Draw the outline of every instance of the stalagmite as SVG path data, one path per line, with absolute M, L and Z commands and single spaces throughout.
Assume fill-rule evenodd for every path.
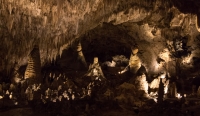
M 28 79 L 32 81 L 40 81 L 41 66 L 40 57 L 39 47 L 36 45 L 35 45 L 29 56 L 28 65 L 27 65 L 24 77 L 26 79 Z
M 78 55 L 78 59 L 83 63 L 86 68 L 87 68 L 87 63 L 85 59 L 84 55 L 82 51 L 82 47 L 80 41 L 77 46 L 77 50 L 76 48 Z
M 177 93 L 176 83 L 174 82 L 173 82 L 170 88 L 170 91 L 171 97 L 176 97 Z
M 158 103 L 161 103 L 163 101 L 164 91 L 164 84 L 162 82 L 162 78 L 160 78 L 159 88 L 158 93 Z
M 130 72 L 133 72 L 131 73 L 136 74 L 139 69 L 141 66 L 141 62 L 139 57 L 137 56 L 138 50 L 137 48 L 132 48 L 132 50 L 129 62 L 128 66 L 124 68 L 126 69 L 123 70 L 118 72 L 120 74 L 124 73 L 124 72 L 128 71 L 129 68 Z
M 137 57 L 138 49 L 132 49 L 132 51 L 129 62 L 130 70 L 132 73 L 136 74 L 138 70 L 141 66 L 141 62 L 138 56 Z
M 89 76 L 93 78 L 94 80 L 97 76 L 97 78 L 106 79 L 104 75 L 100 65 L 99 66 L 98 57 L 94 57 L 94 59 L 93 64 L 90 64 L 88 72 L 87 71 L 86 76 Z
M 146 75 L 144 74 L 140 75 L 142 76 L 137 76 L 135 82 L 135 84 L 138 90 L 144 92 L 143 97 L 148 97 L 148 82 L 146 80 Z

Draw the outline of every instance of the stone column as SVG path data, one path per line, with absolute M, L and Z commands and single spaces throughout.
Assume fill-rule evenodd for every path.
M 158 103 L 161 103 L 163 101 L 164 91 L 164 85 L 162 81 L 162 78 L 160 78 L 160 80 L 158 92 Z
M 29 80 L 32 81 L 40 81 L 41 79 L 41 65 L 40 56 L 39 47 L 36 45 L 35 45 L 29 56 L 28 63 L 27 67 L 26 68 L 24 78 Z

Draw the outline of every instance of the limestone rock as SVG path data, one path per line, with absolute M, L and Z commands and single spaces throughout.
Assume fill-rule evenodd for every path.
M 40 75 L 41 77 L 40 73 L 41 75 L 41 67 L 40 56 L 39 49 L 36 45 L 35 47 L 30 54 L 29 57 L 28 66 L 27 64 L 26 70 L 24 76 L 25 79 L 32 78 L 34 81 L 34 79 L 39 80 L 41 80 L 40 77 L 41 79 Z
M 134 73 L 135 75 L 141 66 L 141 63 L 140 58 L 136 55 L 138 54 L 131 54 L 129 62 L 130 70 L 130 72 Z M 136 53 L 137 53 L 137 51 L 133 51 Z
M 144 91 L 145 94 L 148 94 L 148 82 L 146 80 L 146 75 L 144 74 L 140 76 L 137 76 L 135 82 L 135 83 L 137 90 L 141 90 Z

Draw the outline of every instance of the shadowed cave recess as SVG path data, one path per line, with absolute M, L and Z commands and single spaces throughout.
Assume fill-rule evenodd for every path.
M 80 0 L 0 0 L 0 60 L 0 116 L 13 115 L 20 116 L 22 115 L 31 116 L 35 115 L 44 116 L 120 116 L 124 115 L 133 116 L 173 116 L 177 115 L 184 116 L 196 116 L 200 115 L 200 86 L 200 2 L 197 0 Z

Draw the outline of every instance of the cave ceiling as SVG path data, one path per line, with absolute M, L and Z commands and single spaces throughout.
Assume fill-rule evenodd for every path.
M 165 60 L 169 61 L 171 60 L 161 54 L 167 54 L 167 51 L 174 52 L 174 49 L 169 47 L 172 46 L 174 38 L 178 38 L 187 37 L 186 46 L 195 51 L 192 52 L 192 56 L 198 57 L 200 53 L 198 49 L 198 37 L 200 29 L 198 24 L 200 24 L 200 2 L 196 0 L 120 0 L 42 0 L 0 0 L 0 35 L 1 39 L 0 46 L 0 56 L 1 60 L 0 65 L 0 70 L 6 69 L 10 69 L 14 64 L 23 65 L 27 64 L 28 56 L 35 45 L 39 45 L 40 52 L 41 64 L 43 65 L 47 62 L 55 60 L 57 56 L 61 56 L 64 49 L 68 49 L 72 44 L 72 43 L 80 40 L 83 46 L 83 51 L 88 59 L 91 53 L 91 57 L 103 54 L 104 51 L 114 51 L 115 54 L 129 54 L 117 49 L 122 48 L 127 52 L 131 46 L 136 46 L 139 48 L 139 55 L 145 65 L 149 71 L 155 71 L 155 67 L 153 64 L 155 63 L 158 56 Z M 95 46 L 99 46 L 94 49 L 90 48 L 92 45 L 91 41 L 93 41 Z M 92 50 L 98 53 L 97 55 Z

